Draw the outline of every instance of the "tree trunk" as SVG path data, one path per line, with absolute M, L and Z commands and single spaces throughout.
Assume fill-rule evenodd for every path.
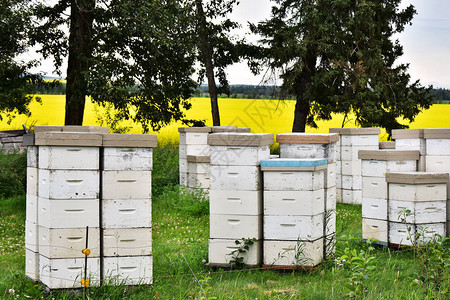
M 209 93 L 211 101 L 211 109 L 213 121 L 213 126 L 220 126 L 220 117 L 218 103 L 218 91 L 214 76 L 213 62 L 212 55 L 212 50 L 208 35 L 206 19 L 205 13 L 202 4 L 202 0 L 195 0 L 196 6 L 198 22 L 198 31 L 199 47 L 202 59 L 205 66 L 206 76 L 208 81 L 208 85 Z
M 65 125 L 82 125 L 85 105 L 85 99 L 87 92 L 87 82 L 86 77 L 89 70 L 92 47 L 92 16 L 91 12 L 95 6 L 95 0 L 71 0 L 71 7 L 70 28 L 69 39 L 69 51 L 67 75 L 66 92 L 65 119 Z
M 310 84 L 315 70 L 316 58 L 312 51 L 308 51 L 308 54 L 305 60 L 305 65 L 302 71 L 298 77 L 297 82 L 295 87 L 296 93 L 296 103 L 294 113 L 294 120 L 293 125 L 292 132 L 305 132 L 307 120 L 310 110 L 310 104 L 308 99 L 305 99 L 305 93 L 309 84 Z

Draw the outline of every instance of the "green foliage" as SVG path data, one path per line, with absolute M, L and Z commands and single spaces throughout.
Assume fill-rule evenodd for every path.
M 235 240 L 236 249 L 227 254 L 230 258 L 229 265 L 233 268 L 241 269 L 245 267 L 244 258 L 242 255 L 249 251 L 252 246 L 254 245 L 257 240 L 254 238 L 243 238 L 240 240 Z
M 6 198 L 15 196 L 20 195 L 24 195 L 26 191 L 26 186 L 27 158 L 26 153 L 16 153 L 18 152 L 7 154 L 5 153 L 4 149 L 0 148 L 0 198 Z
M 313 1 L 276 0 L 277 5 L 273 7 L 271 19 L 250 27 L 253 32 L 261 35 L 264 48 L 256 49 L 252 54 L 276 74 L 280 73 L 283 83 L 281 87 L 284 94 L 295 96 L 297 101 L 293 131 L 304 131 L 306 125 L 316 126 L 315 120 L 330 120 L 332 113 L 354 113 L 358 124 L 365 127 L 376 126 L 387 128 L 388 133 L 392 129 L 405 127 L 395 120 L 400 116 L 412 122 L 420 110 L 429 108 L 432 98 L 429 92 L 431 88 L 425 89 L 418 81 L 411 83 L 407 65 L 403 64 L 396 65 L 396 61 L 403 53 L 402 47 L 395 38 L 413 18 L 415 11 L 412 5 L 399 10 L 400 0 L 380 1 L 357 1 L 353 0 L 333 1 L 329 0 Z
M 407 226 L 408 235 L 407 240 L 411 242 L 413 251 L 416 257 L 416 261 L 418 265 L 418 270 L 415 274 L 412 284 L 420 286 L 427 297 L 434 299 L 441 299 L 448 298 L 450 294 L 450 238 L 441 236 L 437 234 L 431 237 L 426 235 L 427 227 L 419 226 L 414 230 L 412 224 L 407 223 L 407 218 L 413 213 L 409 210 L 405 209 L 399 213 L 399 220 Z
M 17 56 L 26 51 L 28 34 L 31 23 L 29 17 L 28 1 L 24 0 L 2 0 L 0 3 L 0 113 L 0 121 L 3 120 L 4 113 L 10 122 L 16 113 L 31 115 L 27 107 L 33 97 L 31 94 L 34 90 L 34 85 L 44 85 L 42 78 L 38 75 L 33 75 L 28 73 L 29 68 L 36 65 L 36 61 L 26 62 L 18 61 Z
M 157 130 L 175 120 L 181 120 L 186 124 L 197 124 L 192 120 L 187 120 L 182 109 L 190 109 L 189 98 L 197 84 L 191 79 L 195 59 L 194 46 L 187 37 L 192 30 L 192 25 L 189 21 L 187 8 L 182 1 L 153 1 L 137 0 L 117 1 L 113 0 L 105 1 L 84 0 L 78 1 L 76 7 L 73 1 L 62 1 L 50 6 L 39 1 L 34 8 L 34 14 L 40 23 L 33 31 L 33 42 L 42 46 L 39 51 L 46 57 L 53 57 L 56 69 L 60 70 L 63 59 L 68 53 L 76 62 L 69 61 L 67 92 L 66 97 L 74 102 L 68 102 L 70 107 L 84 104 L 85 96 L 91 96 L 94 102 L 104 105 L 111 103 L 118 112 L 118 118 L 126 120 L 130 119 L 141 124 L 144 132 L 148 132 L 150 128 Z M 76 24 L 71 24 L 69 40 L 63 26 L 70 20 Z M 83 109 L 78 109 L 76 113 L 82 121 Z M 66 10 L 72 8 L 70 17 L 66 15 Z
M 370 278 L 371 275 L 376 269 L 375 259 L 377 258 L 370 253 L 375 249 L 369 244 L 366 250 L 360 250 L 358 253 L 357 249 L 353 249 L 349 247 L 345 247 L 344 254 L 340 258 L 341 263 L 350 271 L 350 281 L 344 286 L 347 290 L 346 297 L 350 298 L 359 299 L 364 298 L 367 291 L 367 282 Z

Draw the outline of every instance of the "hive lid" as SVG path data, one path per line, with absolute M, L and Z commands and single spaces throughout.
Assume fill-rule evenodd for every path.
M 198 156 L 188 155 L 187 158 L 187 162 L 198 163 L 210 163 L 210 156 Z
M 238 132 L 238 127 L 234 126 L 212 126 L 211 128 L 210 126 L 212 134 L 213 133 L 226 132 Z
M 379 149 L 395 149 L 395 142 L 393 141 L 380 141 L 379 144 Z
M 34 131 L 35 133 L 44 132 L 83 132 L 102 133 L 108 133 L 110 128 L 106 127 L 94 126 L 78 126 L 71 125 L 67 126 L 36 126 L 34 127 Z
M 443 183 L 448 183 L 449 177 L 449 173 L 425 172 L 394 172 L 392 173 L 386 173 L 386 182 L 390 183 L 411 184 L 422 184 Z
M 427 139 L 450 139 L 450 128 L 434 128 L 432 129 L 423 129 L 424 133 L 424 138 Z
M 273 134 L 269 133 L 257 133 L 229 132 L 225 132 L 221 133 L 213 133 L 208 136 L 208 144 L 214 146 L 266 146 L 272 144 L 274 140 Z
M 420 151 L 416 150 L 358 150 L 358 158 L 365 160 L 375 160 L 394 161 L 417 160 L 419 161 Z
M 290 170 L 295 171 L 311 171 L 322 170 L 327 168 L 328 163 L 326 159 L 297 159 L 283 158 L 274 159 L 266 160 L 261 161 L 261 171 L 286 171 Z
M 210 128 L 212 127 L 179 127 L 178 129 L 179 133 L 192 132 L 205 132 L 210 133 L 212 129 Z
M 277 134 L 276 139 L 277 143 L 296 144 L 327 144 L 334 143 L 339 141 L 339 134 L 335 133 L 284 133 L 280 134 Z
M 38 146 L 87 146 L 100 147 L 102 144 L 102 133 L 86 132 L 36 132 L 34 139 L 35 139 L 34 144 Z
M 103 134 L 103 147 L 125 147 L 152 148 L 157 147 L 157 136 L 149 134 Z
M 370 127 L 372 128 L 330 128 L 329 131 L 331 133 L 338 133 L 344 135 L 379 135 L 381 131 L 380 128 L 374 128 Z
M 423 138 L 424 134 L 424 129 L 396 129 L 392 130 L 392 138 L 395 139 L 406 139 Z

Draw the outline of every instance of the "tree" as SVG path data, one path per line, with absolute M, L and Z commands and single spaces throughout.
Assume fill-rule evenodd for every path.
M 394 38 L 395 34 L 403 31 L 405 26 L 410 23 L 415 13 L 412 4 L 403 10 L 399 9 L 400 0 L 377 1 L 373 0 L 274 0 L 278 4 L 273 7 L 271 19 L 251 26 L 252 31 L 261 35 L 264 48 L 259 50 L 260 56 L 256 58 L 264 61 L 271 70 L 279 70 L 282 80 L 282 92 L 296 96 L 293 132 L 304 132 L 306 125 L 316 126 L 315 120 L 319 119 L 330 120 L 332 113 L 354 113 L 358 124 L 362 126 L 380 126 L 388 130 L 408 127 L 397 122 L 398 116 L 412 122 L 420 110 L 429 108 L 432 98 L 429 93 L 431 87 L 427 89 L 420 85 L 419 80 L 411 84 L 407 64 L 395 65 L 395 60 L 403 54 L 402 46 Z
M 195 0 L 196 20 L 196 31 L 197 43 L 199 54 L 198 60 L 202 68 L 200 72 L 200 83 L 205 75 L 208 82 L 208 90 L 211 101 L 211 107 L 213 122 L 213 126 L 220 126 L 220 117 L 218 103 L 218 94 L 230 94 L 229 86 L 225 70 L 227 66 L 239 61 L 241 57 L 239 53 L 239 46 L 242 42 L 235 43 L 229 36 L 231 30 L 239 27 L 238 23 L 226 19 L 227 15 L 232 12 L 233 6 L 239 2 L 236 0 L 219 1 L 215 0 L 206 1 L 206 6 L 203 0 Z M 216 85 L 216 75 L 218 78 L 220 86 Z M 216 19 L 225 19 L 220 22 Z
M 55 69 L 60 70 L 64 56 L 68 55 L 66 102 L 66 124 L 82 125 L 85 97 L 90 96 L 94 102 L 104 105 L 111 103 L 117 111 L 117 117 L 121 119 L 131 119 L 141 124 L 145 133 L 151 128 L 157 130 L 174 120 L 181 120 L 187 124 L 194 122 L 185 118 L 182 108 L 190 109 L 188 100 L 197 84 L 190 78 L 194 71 L 195 52 L 192 43 L 185 43 L 185 38 L 194 30 L 189 19 L 189 7 L 183 1 L 169 0 L 152 1 L 138 0 L 59 0 L 57 4 L 50 6 L 39 3 L 35 5 L 35 14 L 42 23 L 34 30 L 33 41 L 42 45 L 40 51 L 44 57 L 54 56 Z M 70 23 L 69 38 L 61 26 Z M 66 12 L 70 9 L 69 20 Z
M 25 114 L 29 115 L 28 105 L 33 97 L 34 84 L 38 84 L 42 83 L 42 78 L 38 75 L 33 75 L 28 73 L 28 69 L 36 64 L 35 60 L 27 63 L 17 60 L 17 56 L 25 52 L 27 47 L 27 41 L 28 29 L 30 25 L 27 6 L 27 1 L 21 0 L 5 0 L 0 3 L 0 112 L 5 113 L 10 122 L 15 113 Z M 0 121 L 4 118 L 0 115 Z

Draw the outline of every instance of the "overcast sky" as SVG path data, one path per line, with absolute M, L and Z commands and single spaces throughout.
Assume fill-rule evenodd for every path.
M 402 5 L 406 6 L 411 3 L 415 6 L 417 13 L 413 20 L 413 25 L 406 27 L 405 31 L 399 36 L 399 40 L 404 47 L 404 54 L 400 61 L 403 63 L 410 63 L 410 73 L 413 80 L 420 79 L 424 85 L 432 84 L 436 87 L 441 87 L 450 88 L 450 0 L 403 0 Z M 232 17 L 243 24 L 243 31 L 248 31 L 247 22 L 258 22 L 269 17 L 271 4 L 270 0 L 241 0 L 239 5 L 235 10 Z M 259 84 L 261 80 L 261 76 L 257 77 L 253 76 L 245 63 L 241 63 L 228 68 L 228 77 L 231 84 Z M 39 69 L 51 75 L 52 70 L 51 65 L 48 61 Z

